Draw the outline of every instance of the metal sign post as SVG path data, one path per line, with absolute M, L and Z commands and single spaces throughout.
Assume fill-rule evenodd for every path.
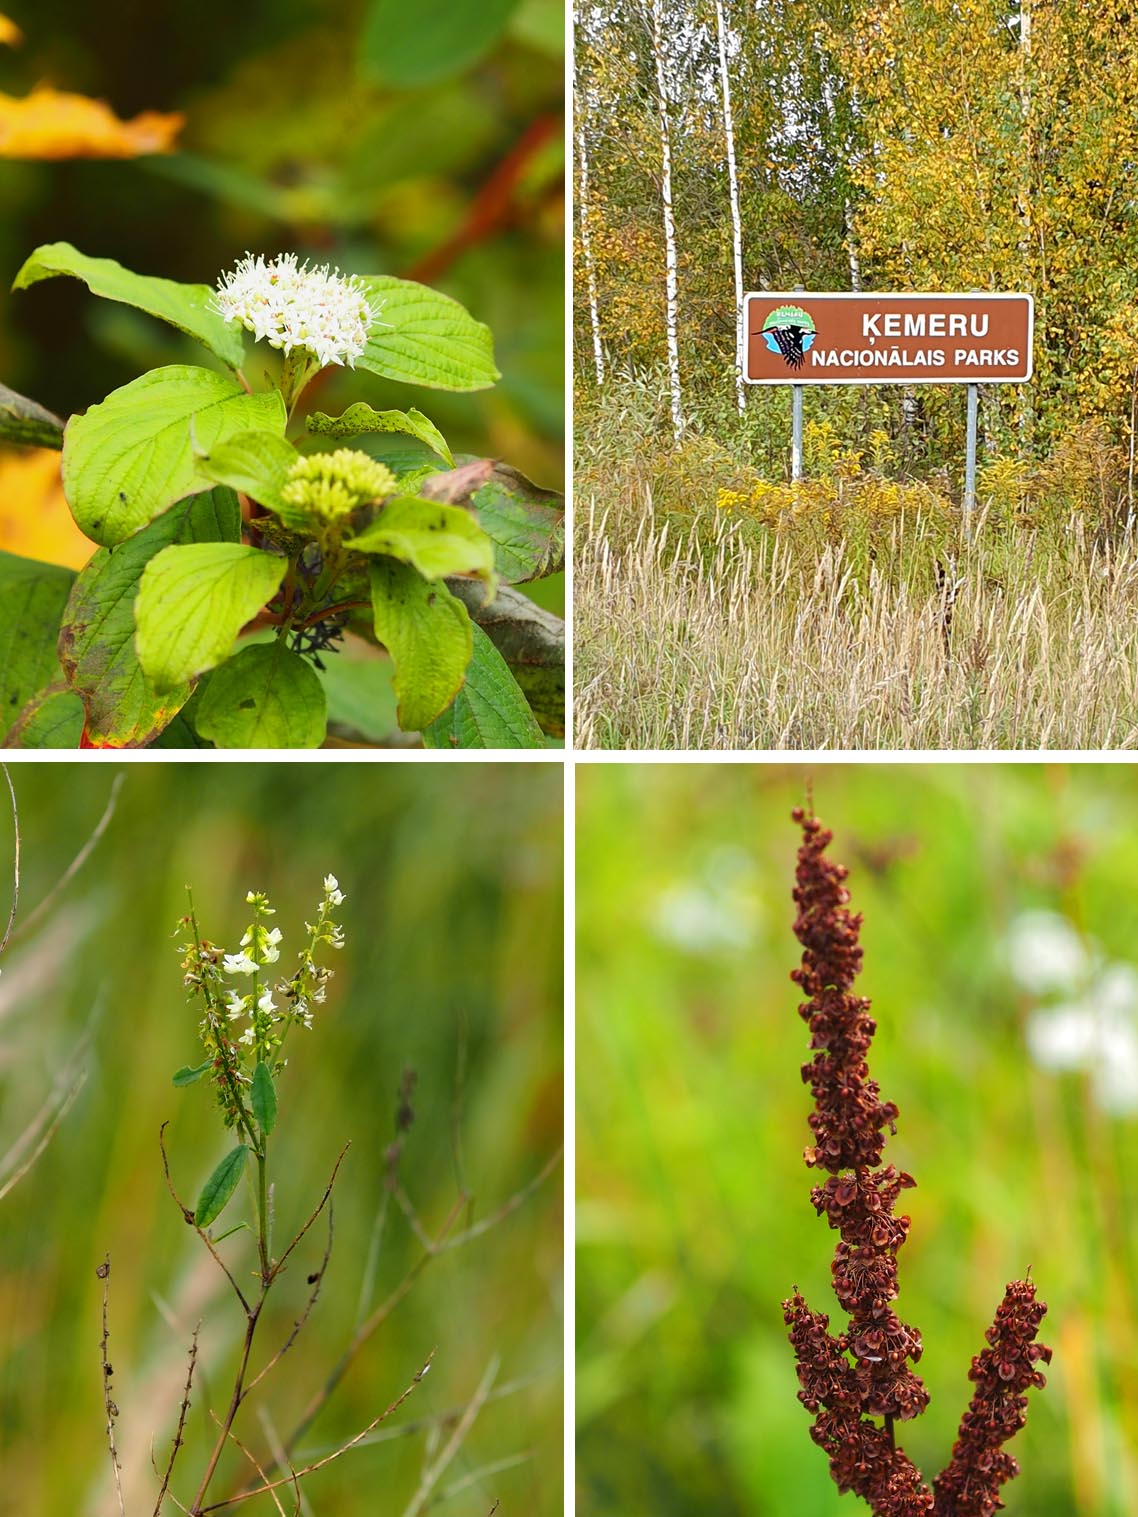
M 792 430 L 791 479 L 792 483 L 798 483 L 802 477 L 803 447 L 803 387 L 795 384 L 792 388 Z
M 978 386 L 970 383 L 967 388 L 967 412 L 965 482 L 963 501 L 963 516 L 966 529 L 970 527 L 971 518 L 975 508 L 976 490 L 977 430 L 978 408 Z

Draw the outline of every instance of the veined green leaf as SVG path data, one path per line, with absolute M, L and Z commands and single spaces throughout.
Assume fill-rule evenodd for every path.
M 501 377 L 494 363 L 493 342 L 489 328 L 473 319 L 460 303 L 421 284 L 388 276 L 371 276 L 362 281 L 381 308 L 371 327 L 364 354 L 357 361 L 357 367 L 396 381 L 452 391 L 471 391 L 490 387 Z
M 545 740 L 540 727 L 504 659 L 484 632 L 474 624 L 474 651 L 464 684 L 450 707 L 421 734 L 427 748 L 494 749 L 540 748 L 545 746 Z
M 337 418 L 318 412 L 308 417 L 306 425 L 309 433 L 344 438 L 373 433 L 398 433 L 415 437 L 424 443 L 450 466 L 454 466 L 453 456 L 443 435 L 425 415 L 416 409 L 377 411 L 365 403 L 360 402 L 350 406 Z
M 59 658 L 70 685 L 84 698 L 88 737 L 106 745 L 124 748 L 143 747 L 168 725 L 190 696 L 192 686 L 184 680 L 159 693 L 139 663 L 136 647 L 135 601 L 146 565 L 162 550 L 173 544 L 238 539 L 240 522 L 236 496 L 227 488 L 219 488 L 176 505 L 115 549 L 100 549 L 78 575 L 66 606 L 59 638 Z
M 466 609 L 441 582 L 426 581 L 413 567 L 386 557 L 371 564 L 370 578 L 376 638 L 387 649 L 394 665 L 394 687 L 398 700 L 398 721 L 404 731 L 420 731 L 443 712 L 460 690 L 473 650 L 473 630 Z
M 447 506 L 413 497 L 397 496 L 385 502 L 374 519 L 356 537 L 345 540 L 345 545 L 361 553 L 389 556 L 412 565 L 427 579 L 436 579 L 455 574 L 473 574 L 489 580 L 494 568 L 494 545 L 471 513 L 459 507 Z
M 55 647 L 62 615 L 75 578 L 75 571 L 0 552 L 0 725 L 6 731 L 16 721 L 25 705 L 42 689 L 61 678 Z
M 169 690 L 218 665 L 230 652 L 240 630 L 276 592 L 287 568 L 285 559 L 238 543 L 207 543 L 165 547 L 145 565 L 135 605 L 136 645 L 139 662 L 157 691 Z
M 305 528 L 311 523 L 308 514 L 290 509 L 281 499 L 280 492 L 299 454 L 283 436 L 267 429 L 240 433 L 224 438 L 207 452 L 198 452 L 197 460 L 200 471 L 217 482 L 245 494 L 275 514 L 287 524 Z
M 69 276 L 83 281 L 95 295 L 139 309 L 177 328 L 205 346 L 232 369 L 240 367 L 244 354 L 243 334 L 238 324 L 226 322 L 211 304 L 215 292 L 207 285 L 188 284 L 135 274 L 113 260 L 86 256 L 67 242 L 56 242 L 39 246 L 24 263 L 13 282 L 12 290 L 26 289 L 39 281 L 58 276 Z
M 225 1208 L 240 1180 L 244 1170 L 249 1150 L 245 1144 L 239 1144 L 227 1154 L 212 1173 L 201 1191 L 194 1214 L 195 1226 L 203 1229 L 211 1224 Z
M 178 365 L 155 369 L 122 387 L 66 425 L 62 465 L 65 494 L 78 525 L 95 541 L 105 546 L 120 543 L 181 498 L 209 487 L 214 481 L 202 470 L 198 454 L 209 454 L 223 440 L 254 429 L 283 435 L 286 419 L 284 401 L 278 391 L 250 395 L 231 379 L 197 367 Z
M 270 1135 L 275 1127 L 278 1108 L 276 1092 L 270 1070 L 263 1061 L 258 1061 L 253 1076 L 251 1088 L 251 1107 L 252 1113 L 262 1133 L 266 1136 Z
M 563 497 L 553 492 L 540 489 L 517 471 L 497 464 L 490 481 L 475 490 L 471 498 L 480 523 L 495 545 L 495 572 L 508 584 L 520 584 L 556 572 L 564 566 L 565 537 Z
M 248 645 L 214 671 L 204 692 L 195 719 L 196 730 L 220 748 L 317 748 L 326 735 L 327 707 L 323 687 L 310 664 L 278 643 Z

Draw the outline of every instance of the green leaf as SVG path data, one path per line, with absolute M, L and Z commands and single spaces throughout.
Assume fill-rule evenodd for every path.
M 252 1113 L 262 1133 L 266 1136 L 270 1135 L 275 1127 L 278 1108 L 276 1092 L 269 1068 L 263 1061 L 259 1061 L 254 1071 L 251 1089 L 251 1107 Z
M 145 565 L 135 606 L 136 646 L 139 662 L 157 691 L 169 690 L 216 666 L 229 655 L 240 629 L 274 596 L 287 568 L 286 559 L 237 543 L 207 543 L 165 547 Z
M 312 523 L 309 514 L 291 509 L 281 500 L 280 492 L 299 456 L 294 448 L 282 435 L 266 430 L 239 433 L 223 439 L 207 452 L 198 451 L 197 460 L 199 470 L 213 480 L 246 494 L 289 524 L 306 529 Z
M 505 661 L 484 632 L 474 625 L 474 651 L 464 684 L 450 708 L 422 733 L 425 748 L 483 748 L 540 748 L 546 745 L 541 729 Z
M 61 449 L 63 441 L 63 421 L 37 403 L 0 384 L 0 442 Z
M 195 1208 L 194 1221 L 197 1228 L 205 1228 L 217 1218 L 224 1209 L 241 1179 L 249 1150 L 245 1144 L 239 1144 L 220 1162 L 204 1185 Z
M 198 732 L 221 748 L 318 748 L 326 733 L 326 702 L 323 689 L 315 672 L 306 661 L 276 642 L 245 647 L 212 674 L 197 712 L 195 724 Z
M 557 572 L 564 564 L 565 535 L 563 498 L 554 492 L 541 490 L 518 472 L 504 465 L 496 465 L 492 479 L 473 493 L 472 500 L 480 523 L 495 545 L 495 569 L 501 579 L 510 584 L 519 584 Z
M 404 731 L 420 731 L 444 711 L 460 689 L 473 652 L 473 631 L 466 609 L 440 582 L 430 583 L 408 565 L 383 558 L 371 566 L 370 580 L 376 638 L 388 650 L 395 668 L 393 684 L 398 701 L 398 723 Z
M 434 579 L 456 574 L 473 574 L 489 579 L 494 569 L 494 546 L 472 514 L 463 509 L 405 496 L 396 496 L 385 502 L 374 519 L 355 538 L 345 539 L 345 546 L 362 553 L 385 555 L 413 565 L 425 578 Z
M 24 289 L 40 281 L 60 275 L 74 277 L 84 282 L 93 294 L 137 308 L 171 325 L 203 344 L 233 370 L 239 367 L 244 357 L 243 331 L 237 324 L 227 322 L 210 306 L 215 292 L 207 285 L 186 284 L 132 273 L 113 260 L 86 256 L 65 241 L 39 246 L 26 261 L 13 281 L 12 290 Z
M 417 438 L 453 468 L 454 459 L 443 435 L 425 415 L 416 409 L 377 411 L 365 403 L 360 402 L 352 405 L 337 418 L 318 412 L 308 417 L 306 425 L 310 433 L 338 438 L 352 437 L 370 433 L 401 433 Z
M 61 617 L 75 577 L 75 571 L 0 552 L 0 727 L 7 731 L 33 696 L 60 677 L 56 649 Z
M 63 688 L 61 683 L 41 691 L 27 703 L 5 737 L 1 746 L 16 749 L 77 749 L 81 742 L 85 719 L 82 701 L 75 693 Z
M 238 504 L 231 490 L 220 488 L 177 505 L 115 549 L 100 549 L 80 572 L 64 612 L 59 641 L 59 659 L 71 686 L 84 698 L 88 737 L 110 747 L 133 748 L 144 746 L 165 729 L 192 693 L 188 678 L 159 693 L 140 664 L 136 650 L 135 601 L 146 565 L 162 550 L 175 543 L 235 541 L 241 532 Z
M 491 330 L 473 319 L 461 304 L 423 285 L 389 276 L 373 276 L 361 280 L 382 308 L 373 323 L 363 356 L 357 360 L 357 368 L 401 382 L 454 391 L 472 391 L 490 387 L 501 376 L 495 366 Z
M 418 0 L 412 19 L 404 0 L 371 0 L 360 36 L 360 59 L 364 73 L 388 86 L 413 87 L 458 74 L 480 59 L 498 39 L 518 4 L 518 0 Z
M 84 532 L 100 545 L 118 544 L 183 497 L 209 487 L 213 480 L 202 470 L 196 452 L 208 453 L 224 440 L 252 429 L 283 435 L 286 421 L 284 402 L 277 390 L 249 396 L 234 380 L 200 368 L 176 365 L 155 369 L 119 389 L 67 424 L 63 452 L 63 484 L 73 515 Z
M 184 1087 L 196 1082 L 211 1069 L 213 1061 L 208 1059 L 197 1067 L 182 1066 L 172 1077 L 172 1083 L 177 1087 Z

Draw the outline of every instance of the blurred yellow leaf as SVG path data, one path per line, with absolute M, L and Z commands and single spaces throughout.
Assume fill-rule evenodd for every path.
M 23 38 L 21 31 L 7 16 L 0 14 L 0 44 L 5 44 L 13 46 L 17 46 L 22 42 Z
M 82 567 L 94 553 L 94 546 L 75 524 L 64 497 L 60 474 L 61 454 L 53 449 L 0 450 L 0 550 L 75 569 Z
M 18 98 L 0 94 L 0 157 L 29 159 L 102 158 L 126 158 L 171 151 L 185 119 L 183 115 L 145 112 L 128 121 L 120 120 L 104 102 L 42 86 L 26 97 Z

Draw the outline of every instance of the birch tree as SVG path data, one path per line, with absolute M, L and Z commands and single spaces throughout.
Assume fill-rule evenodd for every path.
M 578 52 L 574 50 L 573 105 L 575 116 L 575 144 L 577 160 L 577 209 L 580 243 L 592 342 L 595 377 L 598 388 L 603 388 L 605 380 L 605 359 L 601 333 L 596 273 L 592 250 L 590 217 L 588 120 L 590 103 L 587 85 L 582 84 Z M 574 17 L 575 28 L 579 27 L 580 17 L 575 10 Z
M 666 314 L 665 324 L 673 438 L 678 445 L 685 431 L 679 365 L 678 270 L 672 180 L 672 126 L 665 54 L 663 0 L 649 0 L 651 32 L 650 39 L 657 86 L 657 103 L 661 158 L 660 191 L 664 233 Z
M 742 231 L 728 62 L 727 33 L 725 24 L 723 0 L 715 0 L 716 22 L 724 132 L 727 160 L 729 195 L 732 226 L 732 254 L 737 322 L 735 365 L 735 379 L 737 408 L 740 415 L 744 414 L 746 403 L 746 393 L 743 375 L 743 341 L 741 316 L 743 303 Z

